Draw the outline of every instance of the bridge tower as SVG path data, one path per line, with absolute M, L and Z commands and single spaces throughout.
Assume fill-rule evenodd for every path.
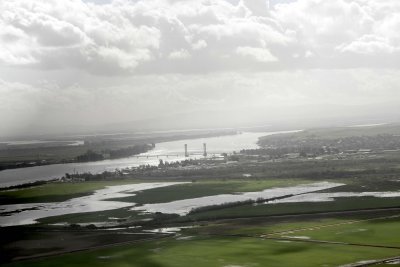
M 206 143 L 203 143 L 203 156 L 206 157 L 207 155 Z
M 185 156 L 185 157 L 189 157 L 188 149 L 187 148 L 187 144 L 184 144 Z

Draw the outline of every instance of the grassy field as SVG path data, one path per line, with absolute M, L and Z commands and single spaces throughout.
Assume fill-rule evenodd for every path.
M 302 183 L 310 183 L 310 181 L 299 179 L 279 179 L 257 180 L 235 180 L 227 181 L 226 180 L 204 180 L 192 183 L 145 190 L 134 196 L 123 198 L 113 199 L 116 200 L 136 203 L 140 204 L 151 203 L 167 202 L 180 199 L 191 198 L 227 193 L 258 191 L 268 188 L 280 186 L 290 186 Z M 45 185 L 25 189 L 5 191 L 0 191 L 0 200 L 2 204 L 20 203 L 53 202 L 64 201 L 73 198 L 89 194 L 96 190 L 109 186 L 138 183 L 151 182 L 167 182 L 160 180 L 117 180 L 115 181 L 103 181 L 75 183 L 49 183 Z
M 223 267 L 235 266 L 336 266 L 368 260 L 383 259 L 400 255 L 400 241 L 397 234 L 400 230 L 400 214 L 357 216 L 351 215 L 340 218 L 289 219 L 285 221 L 253 220 L 249 219 L 244 222 L 231 221 L 216 223 L 183 230 L 174 237 L 90 251 L 80 252 L 42 259 L 10 263 L 2 266 L 9 267 L 30 266 L 34 267 L 57 266 L 108 266 L 123 267 L 128 266 L 139 267 L 163 267 L 190 266 L 194 267 L 207 266 Z
M 89 194 L 96 190 L 101 189 L 107 186 L 120 185 L 124 184 L 137 183 L 137 181 L 118 180 L 114 181 L 97 181 L 93 182 L 73 183 L 50 183 L 40 186 L 17 190 L 0 191 L 0 200 L 2 204 L 19 203 L 53 202 L 64 201 L 73 198 Z
M 124 201 L 139 204 L 167 202 L 182 199 L 229 193 L 252 191 L 260 191 L 267 188 L 282 186 L 291 186 L 310 181 L 298 179 L 293 180 L 287 179 L 276 179 L 272 180 L 234 180 L 230 181 L 218 180 L 208 180 L 145 190 L 135 193 L 137 195 L 113 200 Z M 117 181 L 97 182 L 71 183 L 51 183 L 41 186 L 31 188 L 9 191 L 0 192 L 0 198 L 2 204 L 21 203 L 36 203 L 64 201 L 73 198 L 90 194 L 94 191 L 109 186 L 141 182 L 156 182 L 153 180 L 144 181 L 126 180 L 121 180 Z M 141 215 L 137 212 L 132 211 L 128 208 L 123 209 L 84 213 L 62 215 L 40 219 L 41 224 L 50 224 L 63 222 L 68 223 L 113 222 L 108 218 L 122 218 L 126 221 L 130 221 L 141 220 L 153 217 L 153 215 Z
M 308 182 L 303 180 L 290 180 L 280 179 L 282 180 L 242 181 L 205 181 L 192 183 L 145 190 L 134 196 L 124 198 L 110 199 L 135 203 L 139 205 L 149 203 L 159 203 L 172 201 L 182 199 L 229 193 L 252 191 L 260 191 L 264 189 L 276 186 L 289 186 Z M 139 212 L 131 211 L 130 208 L 125 208 L 121 209 L 95 212 L 72 214 L 45 218 L 37 220 L 42 224 L 50 224 L 63 222 L 70 223 L 111 222 L 115 222 L 115 220 L 109 218 L 123 218 L 123 221 L 130 222 L 154 217 L 150 214 L 140 214 Z M 83 192 L 88 192 L 92 189 L 97 189 L 110 184 L 104 183 L 89 183 L 85 188 L 75 187 L 79 184 L 72 184 L 68 187 L 68 191 L 77 188 Z M 42 187 L 35 190 L 31 189 L 31 194 L 36 196 L 43 192 Z M 62 185 L 56 185 L 58 192 Z M 49 199 L 49 195 L 44 197 Z M 38 201 L 42 199 L 39 196 Z M 77 195 L 75 193 L 71 195 Z
M 400 231 L 400 214 L 395 215 L 378 216 L 366 216 L 362 218 L 342 218 L 344 219 L 335 218 L 289 222 L 276 224 L 262 224 L 254 226 L 237 227 L 228 232 L 234 234 L 242 234 L 254 236 L 281 237 L 289 238 L 304 237 L 309 239 L 326 241 L 365 244 L 381 246 L 392 246 L 400 248 L 400 240 L 396 233 Z
M 230 180 L 226 181 L 222 180 L 204 180 L 188 184 L 184 184 L 146 190 L 134 196 L 123 198 L 114 199 L 114 200 L 132 202 L 140 204 L 157 203 L 169 202 L 182 199 L 202 197 L 205 196 L 242 192 L 261 191 L 268 188 L 275 187 L 285 187 L 292 186 L 304 183 L 311 183 L 311 181 L 300 179 L 266 179 L 264 180 Z
M 274 215 L 310 213 L 323 212 L 342 211 L 360 209 L 392 207 L 399 207 L 400 205 L 398 198 L 385 198 L 363 197 L 351 197 L 347 198 L 339 198 L 334 201 L 326 202 L 310 202 L 290 203 L 253 205 L 244 205 L 233 207 L 216 210 L 205 211 L 190 215 L 183 219 L 201 220 L 230 218 L 241 217 L 264 216 Z
M 215 237 L 211 238 L 200 238 L 188 240 L 171 239 L 164 241 L 155 241 L 132 245 L 72 254 L 35 261 L 25 262 L 3 265 L 8 267 L 27 266 L 37 267 L 42 266 L 99 266 L 106 266 L 123 267 L 127 266 L 138 267 L 161 267 L 184 266 L 201 267 L 208 266 L 212 267 L 243 266 L 317 266 L 334 266 L 364 260 L 389 257 L 398 255 L 399 250 L 393 249 L 358 247 L 354 247 L 326 244 L 316 244 L 297 242 L 290 243 L 256 238 Z
M 390 219 L 390 218 L 375 220 L 363 220 L 354 222 L 350 221 L 341 221 L 334 223 L 327 222 L 321 225 L 313 225 L 307 226 L 305 225 L 301 228 L 306 228 L 293 232 L 295 233 L 283 234 L 286 236 L 306 236 L 312 239 L 330 241 L 336 242 L 357 243 L 386 246 L 395 246 L 400 248 L 400 240 L 397 234 L 400 229 L 400 221 L 398 217 Z M 268 229 L 273 231 L 275 229 Z M 297 227 L 297 225 L 292 225 Z
M 259 205 L 254 206 L 250 204 L 202 212 L 176 219 L 177 221 L 218 219 L 239 217 L 305 213 L 372 208 L 391 207 L 398 207 L 400 203 L 396 198 L 354 197 L 350 198 L 339 198 L 332 202 L 290 203 Z M 273 187 L 292 186 L 312 182 L 302 179 L 282 179 L 248 180 L 204 180 L 191 183 L 170 186 L 146 190 L 136 193 L 136 195 L 112 200 L 131 202 L 140 205 L 148 203 L 163 203 L 182 199 L 238 192 L 259 191 Z M 117 181 L 73 183 L 53 183 L 26 189 L 0 192 L 0 199 L 3 204 L 10 203 L 49 202 L 65 201 L 72 198 L 90 194 L 95 190 L 109 186 L 141 182 L 145 181 L 123 180 Z M 125 209 L 65 215 L 41 219 L 41 223 L 55 223 L 59 222 L 78 223 L 109 221 L 109 217 L 140 219 L 151 217 L 138 214 L 126 208 Z M 327 191 L 358 191 L 368 186 L 367 190 L 374 191 L 389 190 L 387 183 L 369 182 L 355 179 L 347 185 L 332 189 Z M 399 183 L 394 181 L 392 187 Z M 154 182 L 152 179 L 145 182 Z M 366 185 L 362 188 L 360 184 Z
M 272 218 L 263 218 L 257 216 L 307 213 L 385 207 L 399 207 L 398 198 L 351 197 L 337 199 L 331 202 L 309 203 L 291 203 L 256 205 L 245 205 L 202 212 L 184 217 L 172 217 L 164 218 L 154 224 L 145 224 L 135 230 L 172 226 L 184 221 L 187 225 L 198 224 L 202 226 L 184 230 L 174 237 L 107 248 L 102 248 L 28 261 L 15 262 L 2 265 L 7 267 L 28 266 L 99 266 L 123 267 L 127 266 L 154 267 L 187 266 L 189 262 L 191 267 L 204 266 L 236 267 L 265 266 L 334 266 L 366 260 L 400 256 L 400 242 L 397 235 L 400 229 L 400 217 L 391 218 L 371 219 L 371 215 L 361 215 L 353 214 L 351 218 L 321 216 L 318 220 L 300 217 L 286 218 L 279 222 Z M 191 183 L 167 187 L 144 190 L 136 195 L 118 200 L 142 204 L 174 201 L 175 200 L 227 193 L 258 191 L 271 187 L 292 186 L 311 182 L 303 179 L 227 180 L 203 180 Z M 98 234 L 100 230 L 90 231 L 83 227 L 79 229 L 51 228 L 46 225 L 61 222 L 70 224 L 77 223 L 112 222 L 119 217 L 124 224 L 164 215 L 150 214 L 142 215 L 127 208 L 113 210 L 87 213 L 71 214 L 40 219 L 39 227 L 56 231 L 72 231 L 71 240 L 63 244 L 67 249 L 73 249 L 80 230 L 87 235 L 82 244 L 90 240 L 92 245 L 100 242 L 106 243 L 113 240 L 113 234 L 129 241 L 129 232 L 113 232 L 106 236 Z M 110 186 L 145 181 L 121 180 L 112 182 L 54 183 L 27 189 L 1 192 L 0 196 L 17 201 L 59 201 L 82 195 L 89 194 L 95 190 Z M 368 189 L 388 190 L 387 184 L 370 181 Z M 344 189 L 355 189 L 367 181 L 354 179 Z M 243 224 L 238 220 L 219 221 L 217 219 L 243 217 L 248 217 Z M 19 251 L 24 251 L 25 242 L 23 235 L 19 241 Z M 34 242 L 43 242 L 40 237 L 34 237 L 29 244 L 34 247 Z M 42 251 L 51 251 L 57 249 L 52 242 L 50 248 L 42 247 Z M 308 239 L 327 242 L 323 244 L 312 242 Z M 354 244 L 334 244 L 329 242 L 341 242 Z M 299 235 L 308 240 L 298 240 Z M 390 246 L 399 248 L 386 248 L 382 246 Z M 5 241 L 4 246 L 11 245 Z M 57 237 L 62 239 L 62 234 Z
M 94 212 L 78 213 L 68 214 L 59 216 L 55 216 L 38 219 L 39 224 L 49 224 L 64 223 L 71 224 L 90 223 L 94 223 L 98 222 L 103 223 L 120 223 L 131 222 L 137 220 L 141 220 L 154 217 L 150 214 L 139 214 L 139 212 L 131 211 L 130 208 L 123 208 L 119 209 Z

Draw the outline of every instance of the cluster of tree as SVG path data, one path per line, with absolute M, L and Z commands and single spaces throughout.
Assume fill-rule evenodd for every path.
M 79 162 L 86 162 L 103 160 L 108 158 L 113 159 L 127 157 L 147 152 L 148 151 L 153 148 L 153 146 L 148 144 L 140 144 L 142 145 L 137 145 L 125 148 L 110 150 L 110 149 L 102 151 L 103 152 L 96 152 L 92 150 L 89 150 L 85 153 L 76 157 L 76 161 Z
M 20 189 L 32 187 L 43 185 L 47 183 L 52 181 L 56 181 L 54 178 L 53 180 L 47 181 L 40 180 L 38 181 L 25 183 L 23 184 L 16 185 L 5 187 L 0 188 L 0 190 L 5 190 Z
M 8 169 L 14 169 L 31 167 L 38 166 L 54 164 L 58 163 L 62 163 L 62 162 L 54 160 L 41 160 L 39 161 L 26 161 L 8 162 L 4 162 L 0 163 L 0 171 Z
M 88 150 L 87 152 L 83 154 L 76 157 L 76 161 L 79 162 L 85 162 L 96 161 L 103 160 L 104 158 L 102 154 L 100 153 L 95 152 L 91 150 Z
M 261 199 L 256 200 L 252 200 L 250 199 L 242 201 L 231 202 L 227 202 L 225 203 L 212 205 L 194 208 L 190 210 L 189 215 L 191 215 L 197 213 L 205 212 L 210 211 L 222 209 L 234 207 L 243 205 L 247 205 L 256 203 L 257 201 L 262 202 L 260 201 L 265 202 L 265 200 Z
M 149 177 L 154 178 L 175 178 L 180 177 L 184 178 L 197 179 L 203 177 L 221 179 L 227 178 L 232 179 L 243 179 L 242 173 L 252 173 L 252 179 L 263 179 L 266 177 L 276 178 L 285 177 L 315 179 L 323 177 L 327 179 L 332 178 L 361 177 L 391 177 L 395 178 L 399 176 L 398 162 L 397 158 L 346 159 L 345 160 L 323 161 L 319 160 L 271 162 L 248 160 L 242 155 L 237 155 L 241 158 L 239 162 L 232 164 L 214 164 L 196 168 L 178 168 L 175 166 L 183 166 L 182 163 L 164 163 L 159 167 L 155 166 L 144 165 L 139 167 L 98 174 L 74 174 L 69 176 L 73 179 L 92 180 L 101 180 L 127 178 L 136 178 L 140 179 Z M 197 164 L 196 160 L 190 160 L 182 162 L 184 164 Z M 197 163 L 202 164 L 200 160 Z
M 300 157 L 316 157 L 322 155 L 356 152 L 365 149 L 372 151 L 376 151 L 400 149 L 400 136 L 388 134 L 369 136 L 355 136 L 336 138 L 324 138 L 313 135 L 291 135 L 275 135 L 263 137 L 258 142 L 261 147 L 260 149 L 254 149 L 242 150 L 240 154 L 250 155 L 267 156 L 272 159 L 282 158 L 291 153 L 298 153 Z
M 146 144 L 140 144 L 142 145 L 137 145 L 125 148 L 118 149 L 114 150 L 105 150 L 103 154 L 109 154 L 111 159 L 121 158 L 139 154 L 144 153 L 152 149 L 153 147 L 152 145 Z
M 279 199 L 281 199 L 293 196 L 293 194 L 292 194 L 284 196 L 271 198 L 268 199 L 264 198 L 258 198 L 255 200 L 250 199 L 242 201 L 230 202 L 214 205 L 205 206 L 191 209 L 189 213 L 190 214 L 198 213 L 203 212 L 228 208 L 233 207 L 235 207 L 245 205 L 249 205 L 263 203 Z
M 230 202 L 228 202 L 220 204 L 206 206 L 194 208 L 190 210 L 189 215 L 192 214 L 209 211 L 222 209 L 240 206 L 244 205 L 248 205 L 264 203 L 272 201 L 286 198 L 294 196 L 293 194 L 284 195 L 284 196 L 269 198 L 258 198 L 254 200 L 250 199 L 242 201 Z
M 319 154 L 329 154 L 349 151 L 350 150 L 369 149 L 374 151 L 385 150 L 400 149 L 400 136 L 391 134 L 378 134 L 380 135 L 366 136 L 355 136 L 335 138 L 325 138 L 312 135 L 303 136 L 301 135 L 273 135 L 260 138 L 258 143 L 262 148 L 266 149 L 265 153 L 272 153 L 277 151 L 279 155 L 282 151 L 289 153 L 299 153 L 303 152 L 308 154 L 310 153 L 318 155 Z
M 157 166 L 152 166 L 148 164 L 146 165 L 140 165 L 139 167 L 128 169 L 117 169 L 113 171 L 105 171 L 101 173 L 98 173 L 94 174 L 90 172 L 79 173 L 75 173 L 71 174 L 67 172 L 63 178 L 65 180 L 69 180 L 80 181 L 78 180 L 87 181 L 93 181 L 104 180 L 119 179 L 124 176 L 131 175 L 129 176 L 136 175 L 146 176 L 146 173 L 151 173 L 151 171 L 158 170 Z
M 185 160 L 183 161 L 179 161 L 171 162 L 165 161 L 161 159 L 159 161 L 158 167 L 160 168 L 177 167 L 181 167 L 198 165 L 200 164 L 198 160 L 190 159 Z
M 304 145 L 300 147 L 298 146 L 287 147 L 269 148 L 251 149 L 241 150 L 240 152 L 241 154 L 250 155 L 267 156 L 272 159 L 277 159 L 282 158 L 291 153 L 298 153 L 300 157 L 315 157 L 320 155 L 329 154 L 335 154 L 340 152 L 338 149 L 329 147 L 307 146 Z

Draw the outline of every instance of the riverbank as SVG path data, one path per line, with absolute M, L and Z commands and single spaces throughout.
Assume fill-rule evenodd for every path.
M 118 159 L 110 159 L 93 162 L 58 164 L 0 171 L 0 186 L 4 187 L 41 180 L 49 180 L 63 177 L 66 173 L 70 174 L 79 173 L 88 173 L 97 174 L 105 172 L 112 172 L 118 169 L 122 169 L 143 166 L 158 166 L 161 160 L 164 162 L 172 162 L 203 158 L 203 144 L 206 143 L 207 147 L 207 158 L 212 158 L 223 153 L 231 153 L 234 151 L 238 151 L 243 148 L 258 148 L 256 143 L 259 137 L 270 134 L 281 133 L 279 132 L 262 132 L 258 133 L 246 133 L 209 137 L 190 139 L 159 143 L 149 152 L 134 156 Z M 184 147 L 187 143 L 189 157 L 185 157 Z
M 188 140 L 202 138 L 224 136 L 238 134 L 233 130 L 219 130 L 217 131 L 197 131 L 181 133 L 167 133 L 149 134 L 149 136 L 144 136 L 140 134 L 108 135 L 92 136 L 87 136 L 81 142 L 74 141 L 73 145 L 65 145 L 66 141 L 43 141 L 5 142 L 0 147 L 0 173 L 4 170 L 59 164 L 64 164 L 82 162 L 91 162 L 108 159 L 116 159 L 123 158 L 147 152 L 150 148 L 140 151 L 129 152 L 128 149 L 147 144 L 154 144 L 182 140 Z M 92 152 L 91 156 L 88 152 Z

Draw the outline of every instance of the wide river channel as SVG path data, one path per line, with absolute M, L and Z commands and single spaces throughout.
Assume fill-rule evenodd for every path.
M 250 149 L 259 147 L 256 143 L 259 137 L 269 135 L 281 133 L 293 132 L 295 131 L 282 131 L 280 132 L 247 132 L 234 135 L 204 138 L 182 140 L 167 142 L 157 143 L 154 149 L 145 153 L 135 156 L 125 158 L 110 160 L 104 160 L 95 162 L 58 164 L 32 167 L 0 171 L 0 187 L 4 187 L 19 184 L 41 180 L 48 180 L 56 178 L 61 178 L 65 173 L 84 172 L 99 173 L 105 171 L 112 171 L 116 169 L 121 169 L 129 167 L 136 167 L 142 165 L 157 165 L 160 159 L 167 161 L 180 161 L 190 158 L 194 159 L 203 157 L 202 155 L 203 143 L 206 143 L 209 157 L 220 155 L 222 153 L 230 153 L 244 149 Z M 184 153 L 184 145 L 187 144 L 190 156 L 185 158 Z

